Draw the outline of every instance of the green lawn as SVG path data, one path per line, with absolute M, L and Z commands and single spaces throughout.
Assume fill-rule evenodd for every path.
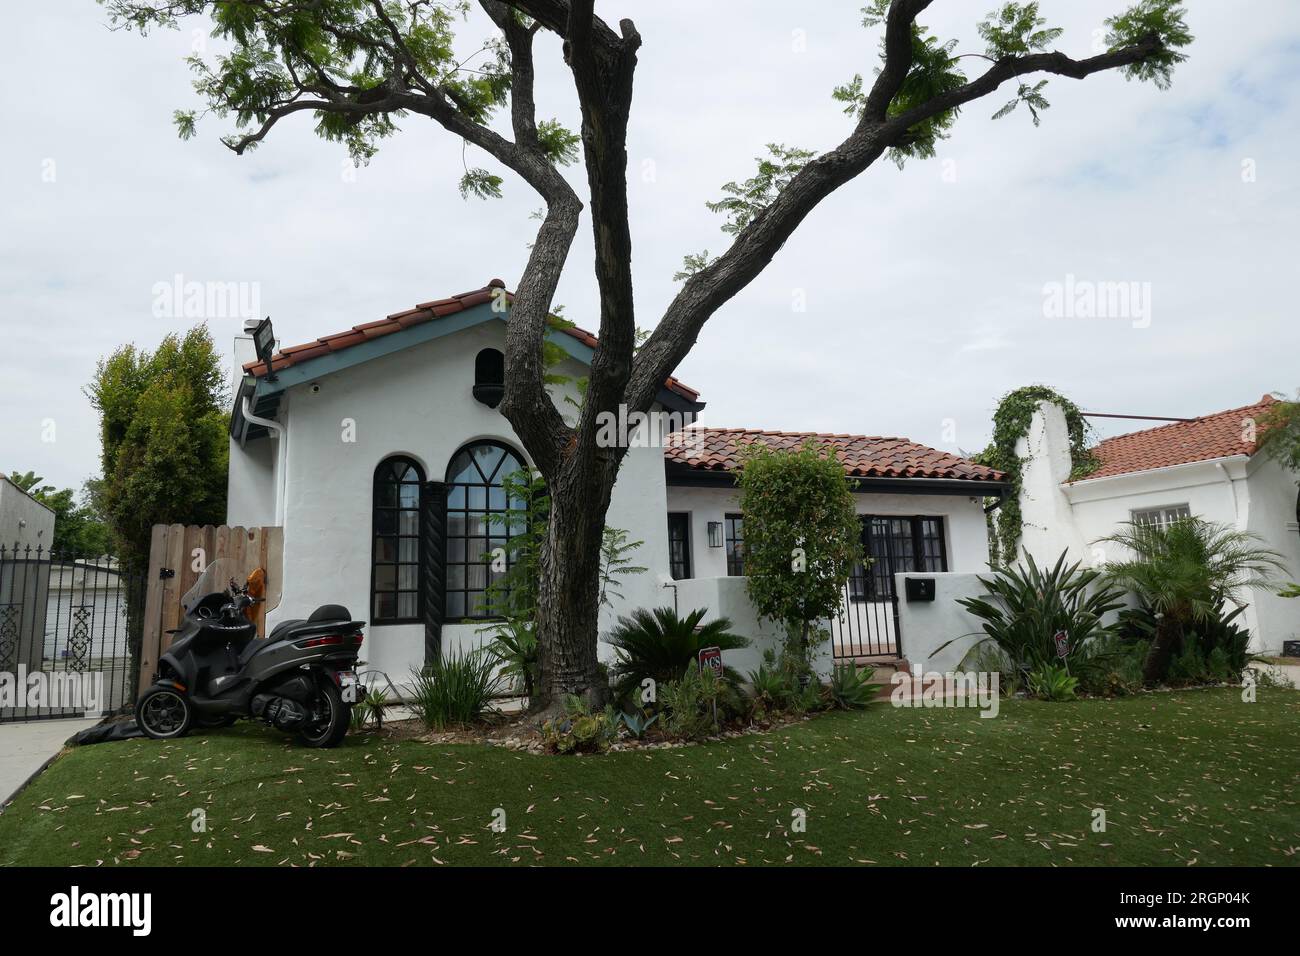
M 578 758 L 537 757 L 488 747 L 381 741 L 352 736 L 339 751 L 307 751 L 272 731 L 250 726 L 165 743 L 137 740 L 76 749 L 58 760 L 0 816 L 0 863 L 50 865 L 523 864 L 792 864 L 971 865 L 1295 864 L 1300 861 L 1299 692 L 1263 689 L 1257 703 L 1242 704 L 1238 690 L 1191 691 L 1076 703 L 1004 702 L 1000 717 L 982 720 L 974 710 L 913 710 L 879 706 L 865 713 L 827 715 L 784 730 L 701 747 Z M 192 832 L 192 810 L 206 810 L 207 832 Z M 1108 815 L 1104 834 L 1091 830 L 1094 807 Z M 494 809 L 505 810 L 505 833 L 492 830 Z M 792 827 L 796 808 L 807 812 L 804 833 Z

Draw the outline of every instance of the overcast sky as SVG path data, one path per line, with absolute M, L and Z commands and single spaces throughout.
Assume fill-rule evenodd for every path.
M 756 282 L 713 317 L 677 374 L 704 394 L 707 425 L 898 435 L 954 451 L 983 448 L 998 397 L 1024 383 L 1051 383 L 1088 410 L 1187 417 L 1250 403 L 1266 392 L 1300 387 L 1300 329 L 1294 295 L 1300 142 L 1300 10 L 1294 0 L 1198 1 L 1188 16 L 1196 41 L 1169 92 L 1111 75 L 1049 83 L 1051 106 L 1038 130 L 1023 111 L 991 122 L 1005 95 L 970 105 L 936 159 L 899 170 L 885 160 L 823 202 Z M 182 58 L 205 32 L 112 33 L 92 0 L 45 0 L 9 9 L 0 104 L 7 136 L 0 158 L 0 317 L 0 470 L 35 470 L 59 486 L 78 485 L 99 472 L 97 420 L 82 392 L 99 358 L 127 341 L 148 349 L 194 320 L 154 315 L 155 285 L 173 280 L 248 283 L 285 344 L 298 343 L 502 277 L 513 288 L 523 266 L 539 201 L 507 171 L 503 201 L 460 199 L 461 144 L 424 119 L 409 117 L 368 166 L 354 171 L 340 146 L 316 140 L 306 117 L 280 125 L 258 152 L 238 158 L 216 140 L 228 127 L 210 118 L 189 143 L 175 137 L 171 111 L 199 105 Z M 725 181 L 749 177 L 766 142 L 824 149 L 842 140 L 852 124 L 829 95 L 833 87 L 876 66 L 877 35 L 860 27 L 859 3 L 600 1 L 597 10 L 609 21 L 631 15 L 643 36 L 629 148 L 638 325 L 653 326 L 676 288 L 671 278 L 686 253 L 726 248 L 719 217 L 704 209 Z M 1119 318 L 1045 315 L 1045 288 L 1080 282 L 1133 282 L 1150 310 Z M 1060 49 L 1089 56 L 1095 31 L 1124 1 L 1043 0 L 1043 13 L 1067 30 Z M 597 328 L 589 221 L 585 220 L 557 298 L 577 325 Z M 553 38 L 540 43 L 539 113 L 577 125 L 575 97 Z M 921 22 L 977 52 L 974 24 L 995 1 L 937 0 Z M 226 351 L 243 322 L 234 315 L 208 321 Z M 477 16 L 463 27 L 467 51 L 483 33 Z M 471 150 L 470 164 L 505 172 Z M 1132 430 L 1138 423 L 1113 423 L 1102 434 Z

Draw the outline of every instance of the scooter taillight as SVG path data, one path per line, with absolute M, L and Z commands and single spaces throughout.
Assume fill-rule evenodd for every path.
M 347 638 L 343 635 L 330 635 L 326 636 L 309 639 L 296 643 L 296 646 L 304 649 L 325 646 L 338 645 L 344 643 Z M 356 641 L 358 648 L 363 640 L 363 635 L 359 632 L 347 636 Z
M 297 644 L 298 647 L 304 648 L 312 648 L 316 647 L 342 644 L 344 639 L 342 635 L 332 635 L 322 637 L 309 639 Z

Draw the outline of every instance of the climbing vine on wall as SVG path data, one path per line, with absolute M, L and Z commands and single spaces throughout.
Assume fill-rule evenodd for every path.
M 1049 386 L 1031 385 L 1011 391 L 1001 399 L 993 417 L 994 427 L 991 444 L 975 458 L 977 462 L 1005 472 L 1010 486 L 1000 508 L 990 513 L 990 543 L 992 563 L 998 566 L 1015 558 L 1022 532 L 1023 518 L 1020 506 L 1024 460 L 1016 454 L 1018 439 L 1027 435 L 1036 405 L 1044 401 L 1055 403 L 1064 411 L 1069 438 L 1072 463 L 1071 479 L 1083 477 L 1095 470 L 1099 464 L 1088 448 L 1089 427 L 1079 407 Z

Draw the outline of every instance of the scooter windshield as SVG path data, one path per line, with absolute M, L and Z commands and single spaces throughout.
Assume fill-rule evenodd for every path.
M 218 558 L 209 564 L 192 587 L 180 598 L 184 613 L 188 614 L 204 597 L 217 592 L 226 592 L 232 579 L 241 585 L 243 576 L 236 561 L 229 558 Z

